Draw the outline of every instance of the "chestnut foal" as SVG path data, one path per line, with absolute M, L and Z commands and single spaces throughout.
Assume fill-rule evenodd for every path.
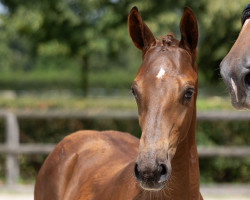
M 180 24 L 181 41 L 176 40 L 172 35 L 168 35 L 160 40 L 156 40 L 151 31 L 143 21 L 136 6 L 130 12 L 128 19 L 129 32 L 135 46 L 142 51 L 142 64 L 133 82 L 132 91 L 138 105 L 139 121 L 142 132 L 140 140 L 129 134 L 115 131 L 80 131 L 66 137 L 58 144 L 45 161 L 38 175 L 35 187 L 35 200 L 134 200 L 138 199 L 193 200 L 202 200 L 199 189 L 199 170 L 197 150 L 195 138 L 196 115 L 197 79 L 197 67 L 195 63 L 197 53 L 198 31 L 196 17 L 189 8 L 185 8 Z

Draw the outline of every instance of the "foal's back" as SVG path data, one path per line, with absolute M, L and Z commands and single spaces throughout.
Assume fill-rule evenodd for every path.
M 72 200 L 77 199 L 98 199 L 101 197 L 104 199 L 110 199 L 111 195 L 108 190 L 112 191 L 116 186 L 119 190 L 119 185 L 128 181 L 133 182 L 133 167 L 138 151 L 138 139 L 128 133 L 124 133 L 113 131 L 105 131 L 101 132 L 95 131 L 79 131 L 64 138 L 49 155 L 43 165 L 38 175 L 35 187 L 35 200 L 59 200 L 68 199 Z M 122 170 L 125 166 L 130 167 L 131 165 L 131 174 L 128 174 L 127 177 L 121 177 L 120 183 L 115 183 Z M 130 183 L 128 186 L 136 186 Z M 103 187 L 104 185 L 109 187 Z

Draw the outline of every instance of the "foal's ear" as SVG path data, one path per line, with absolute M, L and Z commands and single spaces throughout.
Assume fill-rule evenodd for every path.
M 182 18 L 180 24 L 181 39 L 180 44 L 183 48 L 190 50 L 195 59 L 196 57 L 197 47 L 199 34 L 198 33 L 198 28 L 197 21 L 195 15 L 191 9 L 185 6 Z
M 134 44 L 138 49 L 142 50 L 143 54 L 145 54 L 148 49 L 156 44 L 156 40 L 152 33 L 145 23 L 143 21 L 141 17 L 137 8 L 138 7 L 133 7 L 130 12 L 130 13 L 128 17 L 128 23 L 129 33 L 132 40 Z

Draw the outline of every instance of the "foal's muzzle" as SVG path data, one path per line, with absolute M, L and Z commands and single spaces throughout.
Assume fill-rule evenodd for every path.
M 159 164 L 149 165 L 147 166 L 142 164 L 140 165 L 137 163 L 136 162 L 134 169 L 134 175 L 136 179 L 140 184 L 141 187 L 145 190 L 154 190 L 156 191 L 160 190 L 164 188 L 167 182 L 170 172 L 165 164 Z

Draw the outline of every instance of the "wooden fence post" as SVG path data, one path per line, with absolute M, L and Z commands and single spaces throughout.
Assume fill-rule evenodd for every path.
M 7 154 L 6 166 L 6 170 L 7 182 L 8 186 L 13 186 L 17 183 L 19 176 L 20 171 L 19 168 L 18 154 L 15 154 L 14 151 L 19 149 L 19 127 L 17 118 L 15 114 L 10 112 L 6 112 L 6 116 L 5 120 L 6 126 L 6 145 L 9 150 L 11 150 L 10 153 Z

